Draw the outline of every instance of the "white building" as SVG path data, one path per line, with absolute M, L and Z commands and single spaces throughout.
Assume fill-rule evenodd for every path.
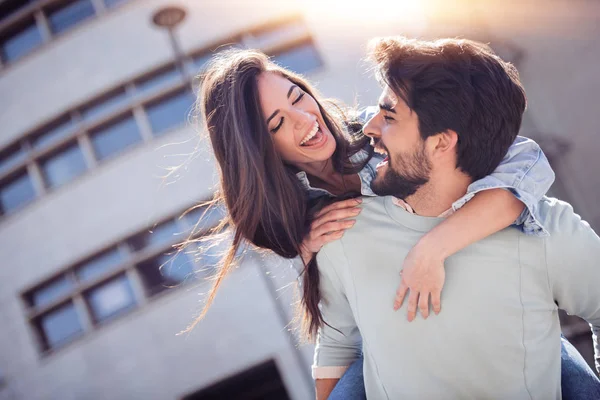
M 185 209 L 211 197 L 215 171 L 204 143 L 198 141 L 198 127 L 186 120 L 194 99 L 192 78 L 214 50 L 229 45 L 261 48 L 289 67 L 307 75 L 324 94 L 350 103 L 373 104 L 380 91 L 361 61 L 367 39 L 377 35 L 399 34 L 432 36 L 463 35 L 486 41 L 519 66 L 529 97 L 529 112 L 523 131 L 538 138 L 552 158 L 558 177 L 555 194 L 572 202 L 595 227 L 600 227 L 600 213 L 593 200 L 600 190 L 596 98 L 600 82 L 595 76 L 600 53 L 595 41 L 600 5 L 590 1 L 551 1 L 553 7 L 489 4 L 477 14 L 458 3 L 452 9 L 437 1 L 374 1 L 367 9 L 335 0 L 312 1 L 104 0 L 0 0 L 0 399 L 207 399 L 312 398 L 311 346 L 298 347 L 289 332 L 291 289 L 279 290 L 294 278 L 286 263 L 252 258 L 229 277 L 206 319 L 190 335 L 175 335 L 189 324 L 201 306 L 199 294 L 209 287 L 202 277 L 173 289 L 192 269 L 213 265 L 215 258 L 205 257 L 195 264 L 187 253 L 173 258 L 165 254 L 189 232 L 199 213 L 178 219 Z M 174 31 L 184 66 L 180 69 L 168 33 L 152 23 L 154 12 L 171 4 L 186 10 L 186 18 Z M 166 179 L 168 167 L 183 164 L 187 166 Z M 586 331 L 570 327 L 572 334 Z

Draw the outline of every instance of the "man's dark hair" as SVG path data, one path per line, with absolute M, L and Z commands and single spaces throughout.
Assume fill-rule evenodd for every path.
M 488 46 L 474 41 L 461 39 L 444 39 L 433 41 L 414 40 L 401 37 L 377 38 L 371 44 L 370 59 L 375 62 L 378 78 L 393 90 L 419 118 L 419 130 L 423 139 L 447 130 L 453 130 L 458 134 L 457 155 L 457 167 L 475 180 L 490 174 L 499 164 L 518 134 L 526 104 L 526 96 L 515 67 L 499 58 Z

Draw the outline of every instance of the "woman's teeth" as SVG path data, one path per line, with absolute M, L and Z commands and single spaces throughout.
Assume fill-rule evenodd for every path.
M 300 143 L 301 147 L 303 145 L 315 136 L 319 130 L 319 125 L 316 121 L 315 124 L 310 132 L 304 137 Z

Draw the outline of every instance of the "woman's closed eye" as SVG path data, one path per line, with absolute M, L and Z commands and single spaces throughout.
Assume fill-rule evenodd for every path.
M 284 117 L 281 117 L 278 124 L 272 129 L 269 131 L 273 134 L 275 134 L 281 127 L 283 123 L 284 119 Z
M 284 121 L 284 117 L 282 117 L 279 121 L 279 122 L 274 128 L 269 131 L 274 134 L 275 133 L 280 129 Z M 301 92 L 292 103 L 292 105 L 294 105 L 300 102 L 303 98 L 305 94 L 304 92 Z
M 294 105 L 301 101 L 304 96 L 305 93 L 303 92 L 301 92 L 298 96 L 293 102 L 292 105 Z

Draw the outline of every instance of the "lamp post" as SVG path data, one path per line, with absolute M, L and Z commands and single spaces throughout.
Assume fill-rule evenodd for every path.
M 175 6 L 167 6 L 156 11 L 152 17 L 152 21 L 155 26 L 166 29 L 174 52 L 176 64 L 180 70 L 185 80 L 189 81 L 187 72 L 184 65 L 183 56 L 180 45 L 175 34 L 175 29 L 186 18 L 186 12 L 183 8 Z

